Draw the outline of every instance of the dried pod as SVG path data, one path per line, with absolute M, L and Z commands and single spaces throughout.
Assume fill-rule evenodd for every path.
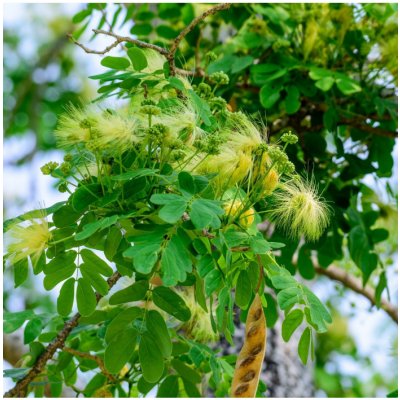
M 265 353 L 266 339 L 266 322 L 260 298 L 257 293 L 251 305 L 247 316 L 246 323 L 245 340 L 237 360 L 234 373 L 231 390 L 231 397 L 255 397 L 258 385 L 261 370 Z

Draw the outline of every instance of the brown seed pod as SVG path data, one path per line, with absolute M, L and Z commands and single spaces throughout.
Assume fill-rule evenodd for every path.
M 266 339 L 266 322 L 261 302 L 260 296 L 256 294 L 247 316 L 246 322 L 245 341 L 237 359 L 231 389 L 231 397 L 255 397 L 258 385 L 261 370 L 265 353 Z

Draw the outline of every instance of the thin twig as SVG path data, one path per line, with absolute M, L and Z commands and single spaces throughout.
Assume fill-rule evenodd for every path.
M 179 45 L 186 35 L 190 33 L 195 27 L 197 25 L 207 17 L 207 16 L 212 15 L 222 10 L 226 10 L 226 9 L 230 8 L 231 4 L 229 3 L 223 3 L 221 4 L 209 9 L 199 16 L 193 19 L 191 23 L 184 29 L 183 29 L 173 41 L 169 51 L 167 55 L 167 58 L 169 62 L 170 68 L 170 73 L 173 77 L 176 73 L 175 60 L 175 54 L 179 46 Z
M 163 55 L 167 55 L 169 54 L 168 50 L 159 46 L 145 42 L 125 36 L 121 36 L 116 34 L 115 33 L 100 29 L 93 29 L 93 32 L 97 34 L 103 34 L 107 36 L 114 37 L 118 43 L 123 42 L 128 42 L 134 44 L 139 47 L 144 48 L 149 48 L 154 50 L 158 52 Z
M 178 48 L 180 43 L 186 35 L 192 31 L 195 27 L 197 25 L 207 17 L 207 16 L 212 15 L 222 10 L 226 10 L 226 9 L 230 8 L 231 4 L 229 3 L 223 3 L 216 6 L 206 11 L 202 14 L 194 19 L 192 21 L 186 28 L 182 30 L 179 34 L 174 40 L 170 49 L 170 55 L 174 56 Z
M 25 397 L 28 385 L 43 371 L 47 363 L 54 355 L 57 350 L 63 348 L 68 337 L 73 329 L 78 325 L 81 315 L 78 313 L 65 323 L 63 328 L 52 342 L 51 341 L 44 351 L 38 358 L 33 366 L 26 376 L 18 381 L 15 386 L 4 394 L 4 398 L 17 397 Z M 115 272 L 107 281 L 109 288 L 112 288 L 121 276 L 118 272 Z M 97 296 L 97 302 L 103 296 Z
M 69 347 L 65 347 L 64 346 L 63 351 L 67 352 L 77 357 L 85 358 L 86 359 L 95 361 L 98 365 L 103 375 L 107 377 L 109 381 L 115 382 L 117 380 L 116 379 L 113 375 L 109 373 L 105 367 L 103 359 L 100 357 L 86 352 L 82 352 L 78 350 Z
M 90 49 L 84 45 L 75 40 L 71 34 L 66 35 L 72 40 L 74 44 L 75 44 L 81 48 L 87 53 L 90 54 L 94 54 L 103 55 L 105 54 L 117 46 L 122 41 L 116 40 L 115 42 L 108 46 L 103 50 L 96 50 Z
M 323 268 L 317 265 L 314 265 L 315 270 L 318 274 L 323 275 L 333 280 L 335 280 L 341 283 L 346 287 L 363 296 L 369 300 L 372 306 L 377 306 L 374 290 L 370 287 L 363 287 L 361 281 L 356 278 L 352 276 L 342 269 L 332 265 L 327 268 Z M 390 303 L 384 299 L 381 300 L 380 308 L 384 310 L 392 319 L 394 322 L 398 323 L 398 310 L 396 306 Z

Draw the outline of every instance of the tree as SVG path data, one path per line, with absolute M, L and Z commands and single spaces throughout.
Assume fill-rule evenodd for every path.
M 201 11 L 202 5 L 118 5 L 109 17 L 105 5 L 91 4 L 74 17 L 74 22 L 89 21 L 95 12 L 104 15 L 95 33 L 114 40 L 105 50 L 90 49 L 75 35 L 70 38 L 87 53 L 101 54 L 106 73 L 92 77 L 100 82 L 98 101 L 113 96 L 130 101 L 131 111 L 72 107 L 61 120 L 57 133 L 60 144 L 70 148 L 63 164 L 48 163 L 41 171 L 60 180 L 59 190 L 71 193 L 67 202 L 5 222 L 19 240 L 7 255 L 15 270 L 16 286 L 24 281 L 30 257 L 35 273 L 45 272 L 44 287 L 48 290 L 63 281 L 57 306 L 58 315 L 45 316 L 29 311 L 5 314 L 7 332 L 24 325 L 31 358 L 25 363 L 26 369 L 10 371 L 19 381 L 8 396 L 24 395 L 33 379 L 44 376 L 54 397 L 64 384 L 74 386 L 76 361 L 82 370 L 99 371 L 84 389 L 73 389 L 88 396 L 147 393 L 157 383 L 159 396 L 199 395 L 197 384 L 211 374 L 208 384 L 221 395 L 227 395 L 235 371 L 233 395 L 240 396 L 257 387 L 256 371 L 250 370 L 240 377 L 240 365 L 263 354 L 265 343 L 254 356 L 248 340 L 235 367 L 235 359 L 217 356 L 205 343 L 217 332 L 230 338 L 234 331 L 233 318 L 234 303 L 243 322 L 250 307 L 246 333 L 253 329 L 262 338 L 265 327 L 257 308 L 261 300 L 268 327 L 277 321 L 276 302 L 285 313 L 281 334 L 286 341 L 305 320 L 297 351 L 304 364 L 313 352 L 313 330 L 323 332 L 331 320 L 328 311 L 308 287 L 293 278 L 297 271 L 306 280 L 321 273 L 368 298 L 373 306 L 380 307 L 397 323 L 397 308 L 380 297 L 386 288 L 387 260 L 396 245 L 385 220 L 392 211 L 365 182 L 366 175 L 381 180 L 392 175 L 396 127 L 396 64 L 388 56 L 396 45 L 396 8 L 392 5 L 221 5 Z M 96 309 L 96 305 L 125 274 L 134 280 L 108 298 L 111 308 Z M 244 110 L 262 123 L 262 109 L 269 110 L 264 122 L 266 132 L 261 136 L 250 119 L 236 110 Z M 123 26 L 134 23 L 131 32 L 137 39 L 114 32 L 119 15 L 124 14 Z M 313 182 L 317 182 L 332 209 L 328 227 L 325 207 Z M 255 227 L 266 216 L 273 223 L 263 236 Z M 60 328 L 60 316 L 70 315 L 75 295 L 78 312 Z M 131 301 L 144 301 L 144 308 L 119 306 Z M 346 271 L 342 261 L 351 258 L 355 266 Z M 121 45 L 119 58 L 106 54 Z M 30 219 L 30 226 L 22 230 L 15 225 Z M 293 173 L 308 168 L 306 180 Z M 98 257 L 92 249 L 104 252 L 107 262 Z M 387 184 L 389 199 L 394 199 L 393 189 Z M 41 394 L 45 386 L 36 386 L 36 394 Z M 45 323 L 53 330 L 41 333 Z M 80 278 L 72 278 L 79 265 Z M 156 306 L 154 310 L 147 307 L 151 300 Z M 36 240 L 27 243 L 27 233 Z M 120 382 L 129 383 L 129 392 Z M 56 363 L 47 362 L 56 355 Z

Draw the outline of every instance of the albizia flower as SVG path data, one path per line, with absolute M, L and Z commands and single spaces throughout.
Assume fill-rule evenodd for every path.
M 49 230 L 47 219 L 44 217 L 39 219 L 30 221 L 30 225 L 24 226 L 20 225 L 16 225 L 11 229 L 10 234 L 12 241 L 8 247 L 9 260 L 13 263 L 20 261 L 29 256 L 33 265 L 35 265 L 43 252 L 52 236 Z
M 282 227 L 290 237 L 296 238 L 302 235 L 307 239 L 313 241 L 317 240 L 322 234 L 329 222 L 329 207 L 321 200 L 314 183 L 304 181 L 299 178 L 296 178 L 280 185 L 278 190 L 273 193 L 273 203 L 274 209 L 269 213 L 278 226 Z
M 212 342 L 217 340 L 218 336 L 213 330 L 210 318 L 210 314 L 203 309 L 195 300 L 193 290 L 179 292 L 180 295 L 184 300 L 187 306 L 191 312 L 191 318 L 182 326 L 185 330 L 188 336 L 199 342 L 207 343 Z
M 70 104 L 66 109 L 66 112 L 60 116 L 57 127 L 55 131 L 58 146 L 68 148 L 81 143 L 86 143 L 90 141 L 92 137 L 92 129 L 97 125 L 97 116 L 93 108 L 80 108 Z

